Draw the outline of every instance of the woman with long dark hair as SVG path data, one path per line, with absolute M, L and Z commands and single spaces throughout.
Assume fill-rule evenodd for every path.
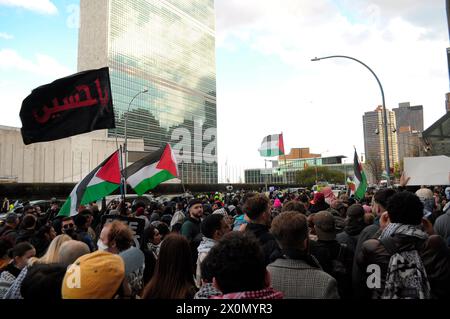
M 23 242 L 16 245 L 11 249 L 9 250 L 8 254 L 11 259 L 10 263 L 4 268 L 0 275 L 0 299 L 2 299 L 14 281 L 19 275 L 22 269 L 26 267 L 28 264 L 29 259 L 35 256 L 36 252 L 34 248 L 29 242 Z
M 151 280 L 144 289 L 143 299 L 192 299 L 196 291 L 193 275 L 193 270 L 192 261 L 189 244 L 186 238 L 177 234 L 170 234 L 162 242 L 154 274 Z
M 156 261 L 159 253 L 161 241 L 161 237 L 158 230 L 153 225 L 149 225 L 144 231 L 143 235 L 143 239 L 144 245 L 140 248 L 144 254 L 145 260 L 145 265 L 143 277 L 144 281 L 144 286 L 150 281 L 153 276 L 156 264 Z

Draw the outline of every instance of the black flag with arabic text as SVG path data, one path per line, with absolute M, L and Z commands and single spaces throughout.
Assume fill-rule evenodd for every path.
M 56 80 L 52 83 L 41 86 L 33 90 L 29 96 L 23 100 L 20 114 L 22 125 L 21 130 L 24 144 L 57 140 L 63 138 L 100 129 L 115 128 L 115 122 L 108 66 L 100 69 L 84 71 L 67 77 Z

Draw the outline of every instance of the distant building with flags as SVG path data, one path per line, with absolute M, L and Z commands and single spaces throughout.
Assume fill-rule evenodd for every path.
M 325 167 L 342 172 L 347 176 L 354 176 L 353 163 L 343 163 L 344 155 L 323 157 L 319 154 L 311 153 L 309 148 L 292 148 L 290 152 L 284 156 L 279 156 L 277 160 L 271 160 L 271 167 L 267 168 L 257 168 L 247 169 L 244 171 L 245 177 L 245 183 L 258 184 L 264 184 L 266 180 L 270 184 L 281 184 L 285 183 L 292 184 L 296 183 L 296 172 L 302 170 L 312 167 Z M 344 184 L 345 180 L 341 182 Z

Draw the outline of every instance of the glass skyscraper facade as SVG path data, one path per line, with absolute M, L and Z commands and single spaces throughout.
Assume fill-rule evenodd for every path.
M 99 52 L 107 57 L 100 57 L 110 68 L 111 85 L 116 119 L 116 128 L 108 131 L 108 137 L 118 136 L 123 137 L 125 133 L 125 119 L 127 118 L 127 135 L 129 139 L 144 139 L 144 151 L 154 151 L 169 141 L 175 151 L 179 165 L 180 176 L 184 183 L 217 183 L 217 131 L 215 55 L 215 27 L 214 0 L 104 0 L 96 1 L 82 0 L 80 8 L 81 19 L 80 42 L 82 42 L 82 36 L 91 37 L 87 29 L 83 30 L 83 12 L 86 20 L 92 11 L 105 10 L 106 24 L 98 27 L 106 29 L 106 37 L 101 32 L 99 41 L 106 41 L 106 47 Z M 86 24 L 91 28 L 96 25 L 94 20 Z M 149 92 L 137 94 L 145 89 Z M 138 96 L 130 103 L 136 93 Z

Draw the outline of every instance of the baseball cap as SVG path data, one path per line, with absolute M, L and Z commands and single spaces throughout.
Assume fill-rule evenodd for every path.
M 98 251 L 85 255 L 79 258 L 71 265 L 67 269 L 62 285 L 62 295 L 63 299 L 112 299 L 125 278 L 125 267 L 123 259 L 119 256 L 103 251 Z
M 202 204 L 202 201 L 199 199 L 193 199 L 189 202 L 188 207 L 188 212 L 189 210 L 192 206 L 193 206 L 197 204 Z

